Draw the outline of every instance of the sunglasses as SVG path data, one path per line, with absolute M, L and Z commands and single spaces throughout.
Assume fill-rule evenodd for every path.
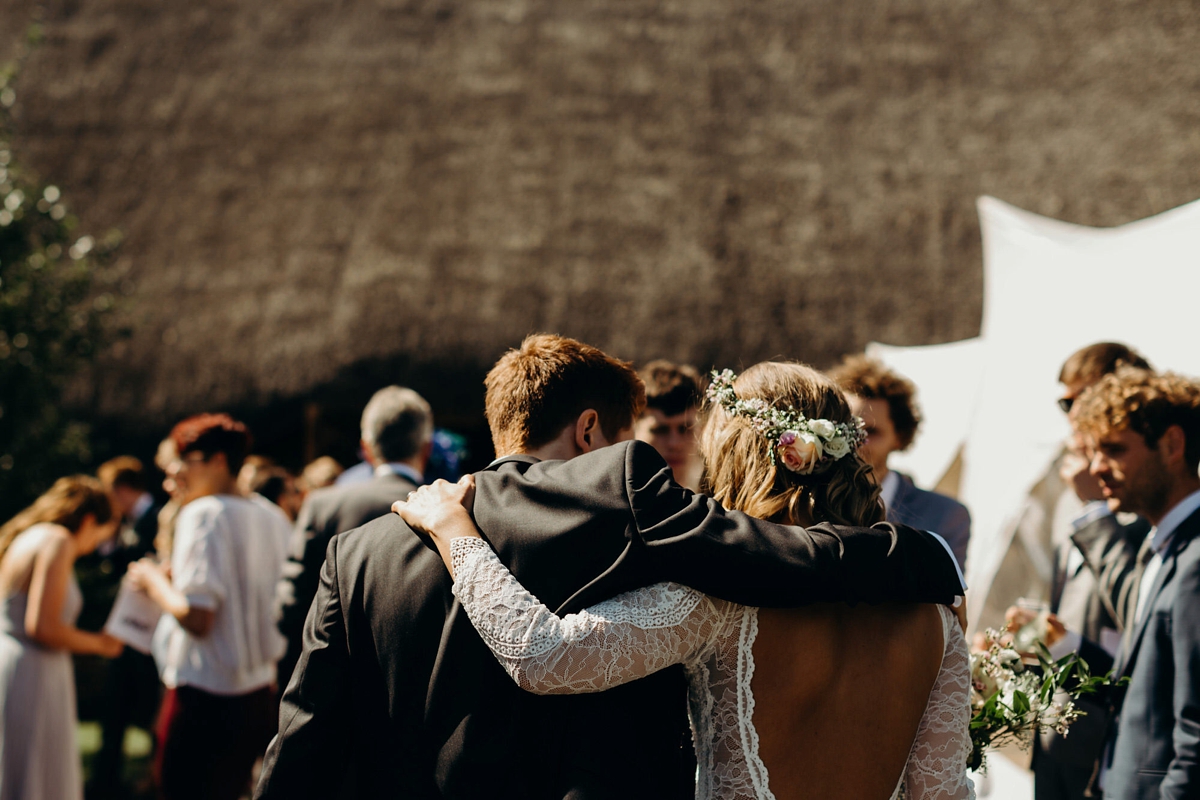
M 1065 397 L 1058 399 L 1057 404 L 1064 413 L 1069 413 L 1075 401 L 1075 397 Z

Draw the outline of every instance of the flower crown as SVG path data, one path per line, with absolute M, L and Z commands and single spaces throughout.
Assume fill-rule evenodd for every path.
M 837 423 L 824 419 L 809 419 L 793 408 L 777 408 L 760 398 L 743 399 L 738 397 L 733 387 L 736 376 L 730 369 L 719 372 L 713 371 L 706 395 L 709 400 L 718 404 L 727 412 L 747 419 L 755 430 L 772 441 L 770 455 L 772 464 L 777 465 L 781 461 L 788 470 L 806 476 L 822 470 L 851 452 L 867 439 L 863 421 L 856 416 L 851 423 Z

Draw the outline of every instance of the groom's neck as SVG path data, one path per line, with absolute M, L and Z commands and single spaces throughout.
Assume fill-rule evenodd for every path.
M 542 461 L 557 460 L 568 460 L 581 454 L 582 452 L 575 439 L 575 433 L 574 426 L 569 425 L 554 439 L 536 448 L 527 449 L 521 452 L 526 455 L 532 456 Z

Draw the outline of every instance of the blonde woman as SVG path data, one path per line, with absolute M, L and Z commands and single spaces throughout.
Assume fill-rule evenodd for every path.
M 91 552 L 116 532 L 117 522 L 109 498 L 98 481 L 89 477 L 63 477 L 29 507 L 0 528 L 0 667 L 0 800 L 68 800 L 82 797 L 80 761 L 75 739 L 76 711 L 71 652 L 116 657 L 123 649 L 120 641 L 106 634 L 85 632 L 73 626 L 83 602 L 73 571 L 75 558 Z
M 967 777 L 969 664 L 964 637 L 952 611 L 944 607 L 892 604 L 870 607 L 822 605 L 783 612 L 735 605 L 674 583 L 657 583 L 560 619 L 523 589 L 482 539 L 461 502 L 469 500 L 469 483 L 423 488 L 398 510 L 407 523 L 430 532 L 455 579 L 454 591 L 482 638 L 519 686 L 541 694 L 597 692 L 682 663 L 689 680 L 689 707 L 699 768 L 696 797 L 726 800 L 817 797 L 827 800 L 898 797 L 957 800 L 974 796 Z M 822 374 L 798 364 L 762 363 L 736 379 L 728 372 L 716 377 L 708 393 L 713 403 L 700 441 L 714 495 L 724 506 L 774 521 L 806 526 L 820 521 L 865 526 L 883 519 L 878 490 L 856 451 L 863 432 L 838 388 Z

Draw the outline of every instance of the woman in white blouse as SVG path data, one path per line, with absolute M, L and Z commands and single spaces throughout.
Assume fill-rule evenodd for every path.
M 661 583 L 618 596 L 579 613 L 558 618 L 519 584 L 480 536 L 468 513 L 470 485 L 437 483 L 420 491 L 397 508 L 407 523 L 431 533 L 455 579 L 454 591 L 482 638 L 520 687 L 540 694 L 597 692 L 681 662 L 689 679 L 689 708 L 699 769 L 696 797 L 726 800 L 815 797 L 827 800 L 900 797 L 946 800 L 974 797 L 965 767 L 969 751 L 969 663 L 964 636 L 952 612 L 944 607 L 891 604 L 865 608 L 828 604 L 784 611 L 743 607 L 674 583 Z M 761 363 L 736 379 L 728 372 L 715 376 L 701 446 L 713 495 L 727 507 L 775 521 L 807 526 L 820 521 L 866 526 L 883 519 L 878 490 L 856 449 L 865 436 L 838 388 L 822 374 L 798 364 Z
M 274 621 L 275 586 L 281 577 L 288 524 L 284 518 L 237 494 L 235 477 L 251 441 L 245 425 L 224 414 L 201 414 L 179 422 L 171 433 L 178 457 L 168 465 L 167 474 L 175 482 L 182 507 L 176 519 L 169 567 L 144 559 L 129 566 L 129 580 L 164 610 L 153 636 L 153 652 L 166 690 L 159 716 L 155 772 L 162 800 L 236 800 L 247 792 L 254 762 L 262 753 L 277 727 L 273 684 L 284 643 Z

